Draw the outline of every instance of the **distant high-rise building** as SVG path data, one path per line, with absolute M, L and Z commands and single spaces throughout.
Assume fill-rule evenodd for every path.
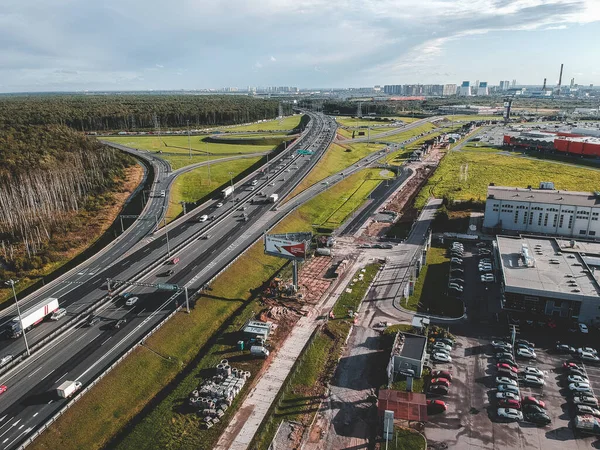
M 483 81 L 478 84 L 477 93 L 478 96 L 485 96 L 489 95 L 488 86 L 487 82 L 483 82 Z
M 517 82 L 516 79 L 513 79 L 512 82 L 512 86 L 513 88 L 516 87 Z
M 443 90 L 442 95 L 445 96 L 449 96 L 456 95 L 457 91 L 457 85 L 455 84 L 446 84 L 443 86 Z
M 472 88 L 472 93 L 473 95 L 477 95 L 477 91 L 479 84 L 479 80 L 476 80 L 474 86 Z
M 504 90 L 504 82 L 502 79 L 499 84 L 499 90 L 502 91 Z
M 570 84 L 570 88 L 573 88 L 575 84 L 574 78 L 572 78 Z
M 462 96 L 470 96 L 472 95 L 471 91 L 470 82 L 468 81 L 463 81 L 460 87 L 459 91 L 459 95 Z
M 504 85 L 504 90 L 508 90 L 510 86 L 510 84 L 508 80 L 505 80 Z
M 385 94 L 392 95 L 401 95 L 402 93 L 402 85 L 384 85 L 384 86 L 383 90 Z

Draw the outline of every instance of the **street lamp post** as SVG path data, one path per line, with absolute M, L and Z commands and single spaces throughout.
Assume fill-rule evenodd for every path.
M 163 222 L 164 224 L 166 237 L 167 249 L 168 256 L 170 259 L 170 249 L 168 233 L 167 225 L 166 221 L 166 217 L 165 217 Z
M 230 176 L 230 181 L 232 189 L 232 207 L 235 208 L 235 193 L 233 183 L 233 176 L 234 172 L 230 172 L 232 171 L 228 172 Z
M 10 285 L 12 288 L 13 294 L 15 301 L 16 306 L 20 325 L 24 340 L 27 353 L 28 356 L 30 356 L 30 351 L 27 340 L 25 330 L 22 325 L 22 320 L 21 316 L 20 309 L 14 285 L 19 282 L 11 279 L 5 282 L 6 285 Z

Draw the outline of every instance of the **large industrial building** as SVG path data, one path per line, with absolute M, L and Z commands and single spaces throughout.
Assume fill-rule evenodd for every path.
M 543 322 L 544 318 L 596 325 L 600 324 L 600 285 L 595 275 L 595 269 L 600 267 L 600 258 L 589 255 L 591 251 L 600 251 L 600 244 L 585 244 L 579 245 L 578 241 L 543 237 L 523 236 L 510 237 L 506 236 L 498 236 L 496 242 L 496 255 L 502 278 L 502 305 L 504 310 L 534 321 Z
M 521 233 L 541 233 L 550 235 L 592 239 L 600 239 L 600 193 L 580 192 L 555 190 L 553 183 L 541 183 L 540 189 L 526 188 L 503 187 L 491 185 L 488 188 L 483 226 L 485 230 L 496 232 L 503 230 Z

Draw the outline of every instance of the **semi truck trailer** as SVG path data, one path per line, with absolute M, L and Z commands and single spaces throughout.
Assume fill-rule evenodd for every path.
M 58 299 L 54 298 L 46 298 L 43 302 L 27 310 L 21 314 L 21 320 L 16 316 L 8 325 L 8 333 L 12 338 L 16 338 L 22 335 L 23 332 L 28 330 L 41 322 L 49 315 L 59 309 Z

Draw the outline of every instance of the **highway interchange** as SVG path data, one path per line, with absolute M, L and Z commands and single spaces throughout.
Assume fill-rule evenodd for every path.
M 290 147 L 269 163 L 268 167 L 260 169 L 237 184 L 234 196 L 223 200 L 217 196 L 165 229 L 154 234 L 146 243 L 135 245 L 155 227 L 153 220 L 138 220 L 122 239 L 93 260 L 52 284 L 41 293 L 24 300 L 29 306 L 46 297 L 58 297 L 61 307 L 66 307 L 71 318 L 82 311 L 86 311 L 102 299 L 108 300 L 106 278 L 129 280 L 135 277 L 145 284 L 169 283 L 188 288 L 191 293 L 196 292 L 269 229 L 295 208 L 345 177 L 374 163 L 386 153 L 385 149 L 369 155 L 341 173 L 334 175 L 304 191 L 286 203 L 274 207 L 266 201 L 270 194 L 277 193 L 281 198 L 288 193 L 301 181 L 320 158 L 335 136 L 336 123 L 326 116 L 310 113 L 311 120 L 302 136 Z M 134 293 L 140 299 L 134 306 L 126 306 L 123 299 L 110 299 L 92 313 L 86 314 L 81 323 L 64 331 L 37 352 L 0 377 L 0 384 L 8 385 L 8 391 L 2 395 L 0 410 L 0 448 L 13 448 L 24 442 L 65 405 L 66 400 L 57 398 L 55 387 L 65 380 L 80 380 L 85 388 L 143 337 L 183 304 L 185 299 L 182 292 L 162 291 L 146 286 L 121 286 L 120 290 Z M 31 345 L 42 340 L 65 322 L 66 318 L 56 322 L 45 322 L 26 334 Z M 167 189 L 172 179 L 167 176 L 168 168 L 154 160 L 157 182 L 154 192 Z M 0 341 L 0 355 L 22 353 L 24 349 L 23 339 Z M 162 215 L 165 198 L 158 196 L 150 200 L 144 213 L 147 217 Z M 101 317 L 100 323 L 89 327 L 84 320 L 93 313 Z M 173 266 L 167 254 L 167 232 L 169 251 L 181 259 Z M 309 149 L 315 153 L 311 156 L 299 156 L 295 151 L 300 149 Z M 117 330 L 112 326 L 118 319 L 126 319 L 126 324 Z M 14 313 L 10 310 L 2 314 L 2 322 L 6 322 Z M 197 220 L 204 214 L 215 218 L 204 222 Z M 248 182 L 258 180 L 256 188 L 252 191 Z M 169 269 L 175 270 L 171 276 L 165 276 Z M 224 202 L 224 207 L 217 207 L 217 202 Z

